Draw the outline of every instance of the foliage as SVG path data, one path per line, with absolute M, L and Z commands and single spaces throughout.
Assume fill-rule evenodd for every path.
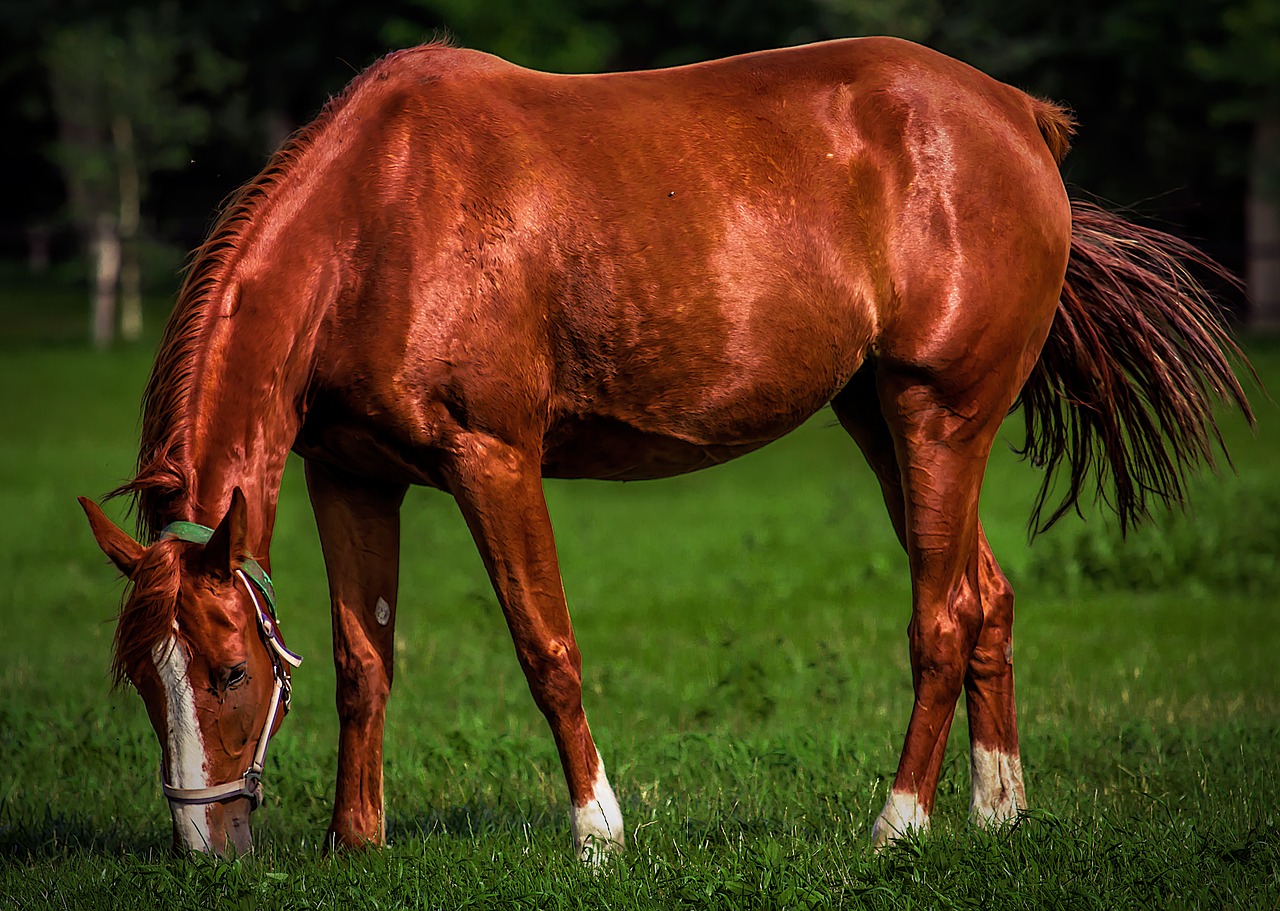
M 556 0 L 534 8 L 507 0 L 498 4 L 477 5 L 469 0 L 414 0 L 414 10 L 391 22 L 381 32 L 390 44 L 397 46 L 421 40 L 423 22 L 434 22 L 464 45 L 481 48 L 528 66 L 563 72 L 583 72 L 676 65 L 733 54 L 853 35 L 890 34 L 918 40 L 927 39 L 944 13 L 937 0 L 793 0 L 784 4 L 773 0 L 731 0 L 716 4 L 676 4 L 663 0 Z
M 176 6 L 166 5 L 157 10 L 128 9 L 118 23 L 98 17 L 70 21 L 55 28 L 47 41 L 44 57 L 59 134 L 51 152 L 66 180 L 71 219 L 95 261 L 93 289 L 94 341 L 100 347 L 112 341 L 117 280 L 124 291 L 123 336 L 134 341 L 141 327 L 139 236 L 143 229 L 142 211 L 153 173 L 176 168 L 189 161 L 190 149 L 203 141 L 212 119 L 206 107 L 188 102 L 180 93 L 188 83 L 214 93 L 233 79 L 236 70 L 205 43 L 186 40 L 177 27 Z M 124 268 L 120 269 L 122 243 Z
M 91 186 L 90 197 L 114 200 L 118 166 L 112 136 L 114 122 L 121 117 L 130 123 L 136 142 L 139 172 L 143 179 L 158 171 L 182 167 L 208 134 L 213 120 L 207 108 L 184 97 L 193 90 L 216 94 L 237 77 L 239 68 L 210 47 L 180 33 L 175 6 L 168 4 L 155 11 L 129 10 L 119 25 L 103 19 L 76 20 L 53 31 L 45 51 L 53 104 L 62 127 L 62 136 L 52 151 L 71 182 Z M 96 212 L 77 211 L 77 221 L 91 219 Z
M 478 47 L 515 62 L 559 72 L 587 72 L 601 70 L 610 58 L 618 41 L 617 31 L 607 23 L 582 17 L 579 3 L 572 0 L 550 0 L 532 5 L 514 0 L 499 0 L 479 5 L 469 0 L 420 0 L 420 15 L 412 19 L 399 18 L 385 25 L 381 33 L 390 47 L 410 46 L 423 40 L 422 17 L 439 22 L 444 30 L 465 46 Z
M 85 174 L 96 183 L 114 183 L 114 163 L 109 152 L 111 124 L 118 115 L 128 119 L 136 136 L 142 174 L 181 167 L 210 130 L 211 118 L 204 106 L 193 104 L 180 96 L 185 83 L 215 93 L 237 78 L 237 68 L 208 47 L 187 40 L 178 32 L 174 6 L 166 5 L 148 16 L 141 9 L 129 10 L 122 27 L 100 20 L 69 24 L 52 32 L 46 54 L 55 108 L 70 134 L 59 141 L 54 153 L 66 170 Z
M 1094 522 L 1064 535 L 1050 536 L 1036 547 L 1025 577 L 1028 584 L 1072 594 L 1104 590 L 1197 589 L 1209 592 L 1228 590 L 1267 595 L 1280 590 L 1280 489 L 1271 483 L 1256 481 L 1229 488 L 1225 493 L 1200 484 L 1185 512 L 1159 512 L 1151 524 L 1123 536 L 1115 526 Z
M 1192 64 L 1204 78 L 1229 89 L 1215 107 L 1215 114 L 1222 120 L 1253 120 L 1263 116 L 1280 117 L 1280 6 L 1268 0 L 1234 0 L 1234 2 L 1213 4 L 1220 17 L 1220 27 L 1209 34 L 1220 36 L 1217 42 L 1202 38 L 1189 42 L 1188 53 Z
M 1075 150 L 1066 163 L 1066 175 L 1075 185 L 1126 206 L 1142 201 L 1155 211 L 1172 212 L 1197 206 L 1210 193 L 1239 193 L 1247 158 L 1247 132 L 1210 119 L 1211 109 L 1236 93 L 1234 86 L 1206 83 L 1188 48 L 1221 46 L 1224 38 L 1218 3 L 1179 5 L 1159 0 L 1084 0 L 1072 5 L 1041 3 L 1010 5 L 994 0 L 981 0 L 966 7 L 966 15 L 949 16 L 940 23 L 934 44 L 1003 80 L 1072 106 L 1080 124 Z
M 116 42 L 106 28 L 99 25 L 64 29 L 51 38 L 46 56 L 54 107 L 58 112 L 62 137 L 51 152 L 67 179 L 73 219 L 78 223 L 90 225 L 100 210 L 114 211 L 117 181 L 111 137 L 110 81 L 103 77 L 112 70 L 113 45 L 124 46 L 122 41 Z

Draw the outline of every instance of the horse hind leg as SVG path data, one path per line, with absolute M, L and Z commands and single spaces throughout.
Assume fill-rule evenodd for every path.
M 445 467 L 445 477 L 479 548 L 506 619 L 533 698 L 547 720 L 556 743 L 571 798 L 571 826 L 575 853 L 585 862 L 595 865 L 624 845 L 624 828 L 619 808 L 591 734 L 582 705 L 581 659 L 573 632 L 560 575 L 551 524 L 543 494 L 540 457 L 482 434 L 466 433 L 457 440 Z
M 999 825 L 1016 817 L 1027 805 L 1020 755 L 1014 687 L 1012 630 L 1014 601 L 1013 590 L 997 563 L 984 534 L 979 526 L 979 580 L 983 610 L 983 625 L 964 676 L 971 754 L 972 795 L 970 810 L 970 821 L 983 826 Z
M 912 564 L 913 612 L 908 630 L 916 698 L 893 788 L 872 832 L 877 847 L 928 825 L 947 739 L 963 679 L 970 715 L 974 784 L 971 818 L 980 823 L 1007 818 L 1026 804 L 1018 757 L 1011 660 L 1012 592 L 996 564 L 977 517 L 977 498 L 991 438 L 1004 409 L 989 408 L 985 424 L 971 420 L 956 427 L 953 414 L 936 390 L 914 381 L 885 379 L 869 364 L 832 403 L 833 409 L 878 476 L 889 515 Z

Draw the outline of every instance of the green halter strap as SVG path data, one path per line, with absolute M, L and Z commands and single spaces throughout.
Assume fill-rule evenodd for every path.
M 161 538 L 170 538 L 205 545 L 213 535 L 213 529 L 196 523 L 181 521 L 168 524 L 160 533 Z M 251 558 L 246 558 L 241 568 L 262 594 L 272 617 L 276 618 L 276 601 L 273 584 L 269 576 L 257 561 Z

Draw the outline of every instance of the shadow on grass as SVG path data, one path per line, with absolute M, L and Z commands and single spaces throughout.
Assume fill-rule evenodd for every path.
M 91 813 L 66 813 L 47 808 L 42 818 L 11 821 L 0 816 L 0 859 L 16 862 L 50 860 L 74 854 L 93 855 L 118 858 L 135 855 L 143 855 L 152 859 L 170 856 L 171 830 L 167 825 L 157 824 L 135 826 L 116 820 L 100 820 Z

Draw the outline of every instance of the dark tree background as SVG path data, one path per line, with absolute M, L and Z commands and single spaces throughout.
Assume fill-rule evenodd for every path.
M 31 270 L 81 262 L 99 318 L 97 342 L 106 345 L 118 329 L 137 335 L 136 288 L 145 279 L 169 292 L 181 253 L 198 243 L 221 199 L 260 169 L 270 151 L 361 69 L 386 51 L 442 34 L 525 65 L 568 72 L 646 68 L 834 37 L 889 33 L 930 44 L 1021 88 L 1068 103 L 1080 119 L 1080 132 L 1064 173 L 1072 186 L 1192 239 L 1249 280 L 1251 304 L 1240 294 L 1232 303 L 1257 324 L 1280 324 L 1280 7 L 1274 0 L 1078 0 L 1071 4 L 1037 0 L 721 0 L 715 3 L 663 0 L 383 0 L 356 5 L 344 0 L 196 0 L 144 3 L 131 0 L 7 0 L 0 8 L 0 110 L 8 140 L 0 145 L 0 172 L 8 178 L 0 220 L 0 259 L 26 261 Z

